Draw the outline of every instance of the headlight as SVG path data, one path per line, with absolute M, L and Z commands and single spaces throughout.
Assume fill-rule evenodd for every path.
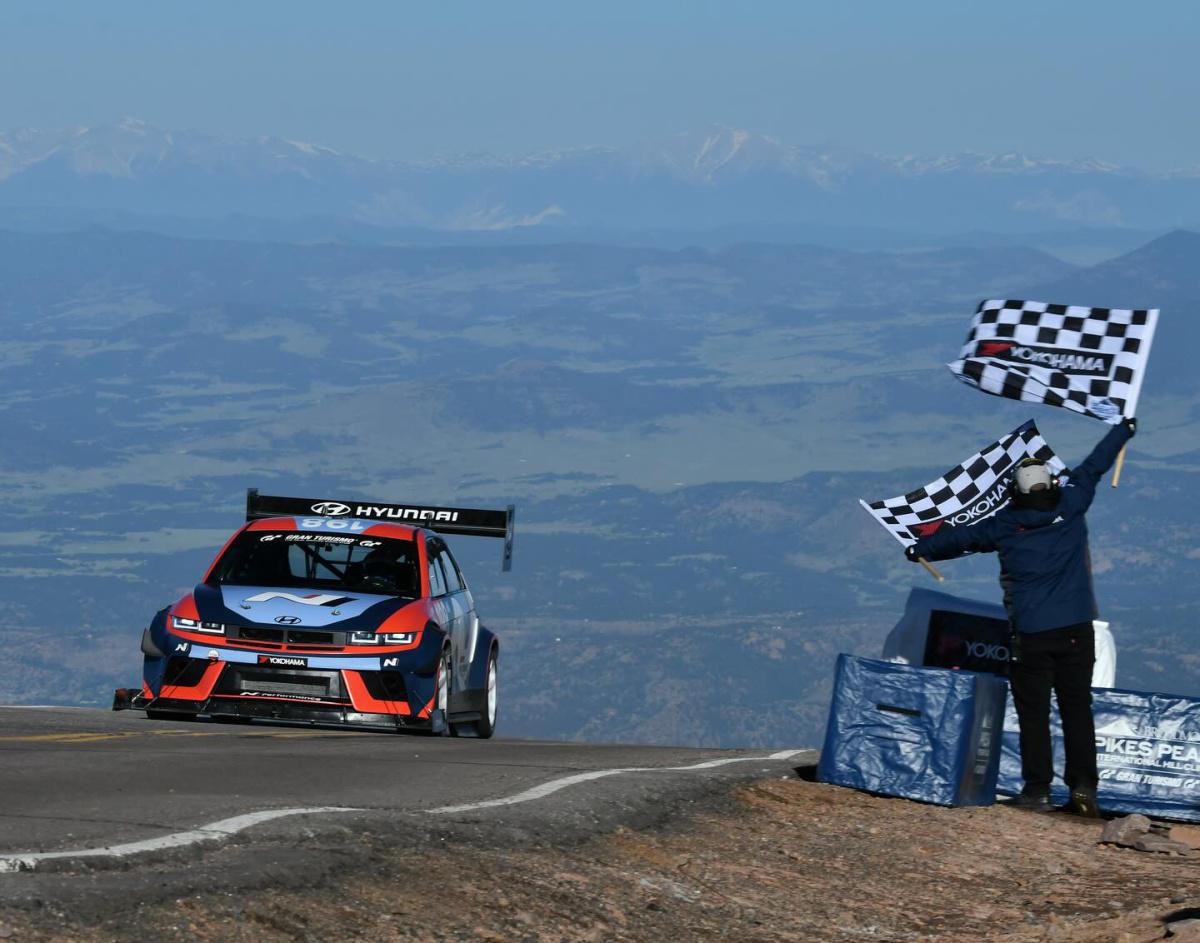
M 173 627 L 207 634 L 222 635 L 226 634 L 226 625 L 220 623 L 196 620 L 178 617 L 172 617 Z
M 376 644 L 395 645 L 404 645 L 411 644 L 417 636 L 417 632 L 399 633 L 386 633 L 382 634 L 366 631 L 357 631 L 349 634 L 349 645 L 372 645 Z

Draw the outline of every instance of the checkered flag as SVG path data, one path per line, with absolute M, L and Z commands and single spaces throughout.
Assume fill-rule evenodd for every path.
M 1158 315 L 1157 309 L 1129 310 L 1085 307 L 1017 300 L 988 300 L 980 303 L 959 359 L 947 365 L 957 378 L 990 394 L 1062 407 L 1114 424 L 1134 415 Z
M 860 504 L 906 547 L 947 523 L 956 526 L 969 525 L 992 515 L 1009 502 L 1008 487 L 1013 468 L 1028 456 L 1044 461 L 1053 475 L 1059 475 L 1066 467 L 1038 432 L 1035 422 L 1031 419 L 1012 432 L 968 458 L 932 482 L 905 495 L 870 503 L 860 500 Z

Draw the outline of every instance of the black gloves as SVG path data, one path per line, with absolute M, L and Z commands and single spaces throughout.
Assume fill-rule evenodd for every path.
M 1133 417 L 1129 417 L 1122 420 L 1122 424 L 1125 426 L 1131 437 L 1136 434 L 1137 428 L 1137 420 Z
M 915 544 L 907 546 L 904 552 L 907 560 L 911 562 L 918 562 L 919 556 Z

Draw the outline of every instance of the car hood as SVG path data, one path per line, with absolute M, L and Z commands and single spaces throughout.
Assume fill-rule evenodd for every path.
M 349 592 L 342 593 L 291 587 L 227 585 L 213 586 L 202 584 L 195 588 L 194 598 L 201 619 L 208 621 L 308 627 L 324 627 L 333 626 L 350 629 L 372 629 L 393 613 L 414 601 L 406 598 L 384 595 Z

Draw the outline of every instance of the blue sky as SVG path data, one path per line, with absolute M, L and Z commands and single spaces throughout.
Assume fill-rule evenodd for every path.
M 805 2 L 486 2 L 207 2 L 30 3 L 15 1 L 0 8 L 0 128 L 89 125 L 133 115 L 161 126 L 240 136 L 271 134 L 311 141 L 369 156 L 409 159 L 463 151 L 521 152 L 551 147 L 627 143 L 717 123 L 770 133 L 790 143 L 832 144 L 890 154 L 1017 150 L 1050 158 L 1091 156 L 1152 168 L 1200 165 L 1200 126 L 1192 117 L 1200 86 L 1193 48 L 1200 33 L 1200 5 L 1178 1 L 1136 6 L 1129 3 Z

